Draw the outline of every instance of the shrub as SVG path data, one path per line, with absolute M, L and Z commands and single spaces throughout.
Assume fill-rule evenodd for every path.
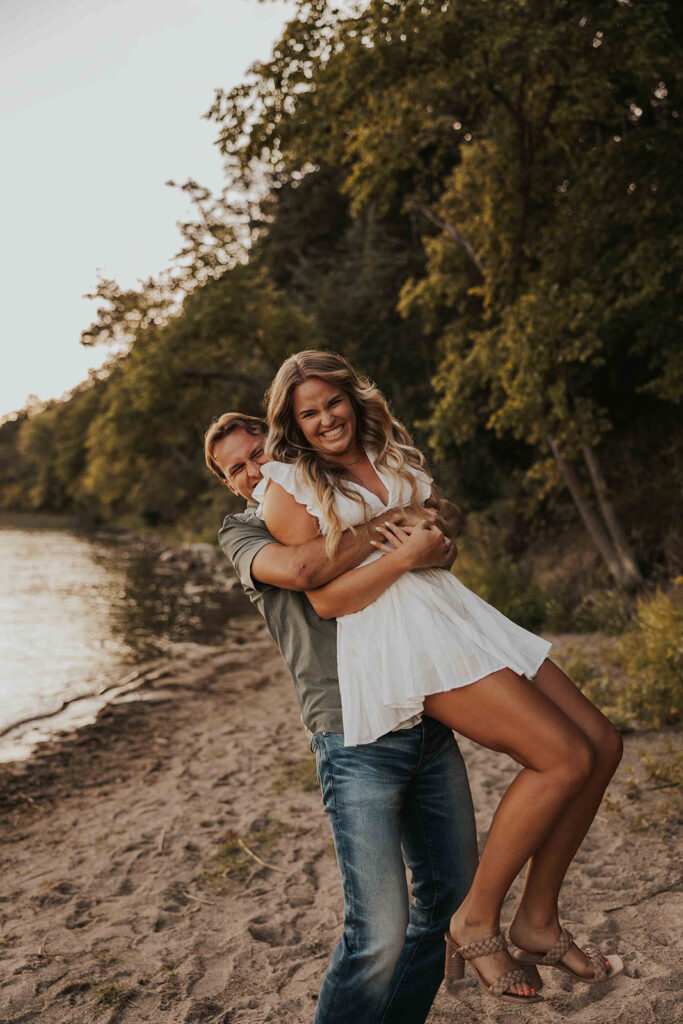
M 578 600 L 575 588 L 568 582 L 564 580 L 556 580 L 544 587 L 542 592 L 543 610 L 543 621 L 545 628 L 552 632 L 562 633 L 574 631 L 573 616 Z
M 679 579 L 673 593 L 669 595 L 658 590 L 652 597 L 638 599 L 636 613 L 630 627 L 617 642 L 615 655 L 626 676 L 626 682 L 620 695 L 620 704 L 636 722 L 646 727 L 657 728 L 680 721 L 683 684 L 683 580 Z
M 634 717 L 629 708 L 625 707 L 622 699 L 625 680 L 619 671 L 615 672 L 609 671 L 609 656 L 605 649 L 590 654 L 574 647 L 565 649 L 564 657 L 560 657 L 560 663 L 571 679 L 586 695 L 610 720 L 618 728 L 625 731 L 634 728 Z
M 582 594 L 579 589 L 579 581 L 557 580 L 543 589 L 543 619 L 545 627 L 552 632 L 576 632 L 580 633 L 600 631 L 613 635 L 620 635 L 628 625 L 633 613 L 633 599 L 618 590 L 604 589 L 596 589 Z
M 632 604 L 627 595 L 615 590 L 598 590 L 585 595 L 571 613 L 570 617 L 571 627 L 578 632 L 586 632 L 601 631 L 613 635 L 619 635 L 625 630 L 631 618 L 632 612 Z
M 478 524 L 475 530 L 469 528 L 467 536 L 458 542 L 459 555 L 452 569 L 462 583 L 509 618 L 525 628 L 532 629 L 542 624 L 544 616 L 543 597 L 537 586 L 531 582 L 530 573 L 505 552 L 499 539 L 495 538 L 495 533 Z

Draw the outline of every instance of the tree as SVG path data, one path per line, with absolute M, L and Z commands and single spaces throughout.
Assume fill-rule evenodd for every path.
M 405 286 L 400 308 L 408 315 L 421 308 L 428 329 L 441 329 L 438 399 L 431 422 L 434 445 L 472 434 L 485 409 L 488 428 L 511 434 L 538 451 L 533 472 L 548 485 L 562 478 L 617 583 L 638 582 L 639 572 L 608 492 L 598 449 L 614 418 L 614 379 L 625 360 L 634 407 L 643 388 L 670 399 L 679 396 L 680 368 L 676 315 L 670 297 L 680 286 L 671 269 L 680 250 L 680 222 L 675 213 L 678 100 L 673 94 L 679 49 L 663 2 L 639 6 L 607 0 L 579 8 L 563 0 L 494 3 L 375 0 L 337 10 L 322 2 L 302 4 L 267 63 L 254 66 L 251 84 L 217 95 L 211 114 L 220 126 L 222 150 L 230 166 L 252 168 L 261 160 L 276 185 L 304 179 L 323 166 L 340 166 L 352 212 L 396 209 L 423 220 L 428 272 Z
M 161 326 L 149 326 L 137 333 L 127 353 L 110 377 L 105 399 L 87 430 L 87 465 L 82 478 L 82 490 L 108 515 L 129 511 L 153 524 L 177 522 L 210 484 L 202 459 L 202 438 L 213 417 L 232 408 L 258 415 L 263 413 L 263 394 L 281 361 L 292 348 L 304 347 L 312 338 L 311 323 L 288 303 L 257 263 L 237 266 L 189 293 L 178 313 Z

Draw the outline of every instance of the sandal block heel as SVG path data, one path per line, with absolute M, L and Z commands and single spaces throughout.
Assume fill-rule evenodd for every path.
M 458 947 L 447 932 L 444 937 L 446 943 L 445 966 L 445 981 L 458 981 L 464 979 L 465 961 L 458 951 Z

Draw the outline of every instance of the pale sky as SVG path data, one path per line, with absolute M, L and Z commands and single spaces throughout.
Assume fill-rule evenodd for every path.
M 89 368 L 100 365 L 105 353 L 79 345 L 80 332 L 93 322 L 97 303 L 81 298 L 96 287 L 98 269 L 125 288 L 163 270 L 182 243 L 175 223 L 188 217 L 191 207 L 182 192 L 163 185 L 170 178 L 180 184 L 191 177 L 216 192 L 222 186 L 221 161 L 214 144 L 216 125 L 201 118 L 212 102 L 215 87 L 226 89 L 242 81 L 253 60 L 266 59 L 295 5 L 289 0 L 260 3 L 255 0 L 0 0 L 0 127 L 3 155 L 0 165 L 0 220 L 2 264 L 0 279 L 0 416 L 21 407 L 32 392 L 42 399 L 57 397 L 86 377 Z

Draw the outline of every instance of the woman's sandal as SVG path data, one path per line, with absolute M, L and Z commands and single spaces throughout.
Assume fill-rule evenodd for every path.
M 581 949 L 589 958 L 593 967 L 593 977 L 586 977 L 579 974 L 561 960 L 574 942 L 572 934 L 566 928 L 561 928 L 560 934 L 551 948 L 544 954 L 533 953 L 513 945 L 511 951 L 512 957 L 529 971 L 533 979 L 533 970 L 540 981 L 537 967 L 547 967 L 562 971 L 576 981 L 591 985 L 604 983 L 613 979 L 623 972 L 624 966 L 622 958 L 615 954 L 611 954 L 606 958 L 598 948 L 592 944 Z M 605 966 L 607 959 L 609 967 Z
M 454 980 L 461 980 L 464 976 L 465 961 L 471 961 L 482 956 L 507 949 L 507 942 L 502 934 L 459 946 L 448 932 L 444 935 L 446 944 L 445 979 L 449 981 Z M 512 993 L 505 991 L 517 983 L 531 988 L 535 987 L 524 969 L 517 968 L 502 973 L 490 984 L 485 981 L 475 964 L 469 963 L 482 990 L 493 997 L 521 1003 L 533 1003 L 543 1001 L 543 997 L 536 994 L 526 995 Z

